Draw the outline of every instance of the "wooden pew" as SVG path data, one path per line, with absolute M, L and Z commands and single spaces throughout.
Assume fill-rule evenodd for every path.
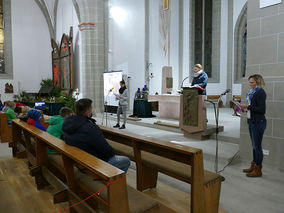
M 119 212 L 125 213 L 132 212 L 147 212 L 151 213 L 160 212 L 173 212 L 163 206 L 156 201 L 152 199 L 140 192 L 126 185 L 126 176 L 124 172 L 113 166 L 75 147 L 69 146 L 65 142 L 22 121 L 13 120 L 13 148 L 17 145 L 24 146 L 26 150 L 29 163 L 31 170 L 31 174 L 35 177 L 37 185 L 41 188 L 49 183 L 54 182 L 63 185 L 63 189 L 55 194 L 54 201 L 57 202 L 69 200 L 70 205 L 95 193 L 107 185 L 108 187 L 99 194 L 95 194 L 92 198 L 85 202 L 81 205 L 70 209 L 70 212 L 85 212 L 83 213 L 94 212 L 99 207 L 110 213 Z M 60 155 L 52 155 L 48 156 L 46 146 L 52 147 Z
M 236 102 L 241 102 L 241 96 L 239 95 L 234 95 L 233 94 L 232 99 L 230 102 L 230 108 L 233 108 L 234 112 L 233 116 L 234 115 L 237 116 L 237 113 L 236 108 L 237 108 L 235 104 L 233 103 Z
M 220 95 L 207 95 L 207 100 L 212 101 L 217 101 L 220 97 Z M 223 107 L 223 102 L 221 99 L 219 102 L 219 108 Z
M 1 143 L 10 142 L 12 141 L 12 125 L 8 125 L 6 114 L 7 113 L 0 112 L 0 131 Z
M 203 155 L 202 150 L 169 142 L 155 139 L 135 134 L 128 132 L 111 129 L 100 125 L 100 127 L 105 137 L 113 148 L 120 154 L 125 155 L 129 157 L 136 162 L 137 174 L 137 189 L 141 191 L 150 188 L 156 187 L 158 172 L 161 172 L 172 177 L 191 184 L 191 212 L 198 213 L 208 212 L 217 213 L 219 208 L 219 204 L 221 184 L 221 176 L 215 173 L 204 170 L 203 161 Z

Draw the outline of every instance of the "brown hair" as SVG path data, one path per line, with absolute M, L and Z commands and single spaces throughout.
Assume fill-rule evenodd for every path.
M 196 64 L 193 66 L 201 70 L 203 69 L 203 66 L 200 64 Z
M 87 111 L 92 105 L 92 100 L 87 98 L 85 98 L 78 100 L 75 104 L 75 111 L 77 115 L 84 116 Z
M 59 114 L 63 117 L 65 117 L 71 115 L 73 113 L 72 109 L 71 109 L 68 107 L 62 107 L 59 112 Z
M 123 80 L 121 80 L 120 83 L 125 85 L 125 81 Z
M 252 78 L 253 79 L 256 81 L 257 85 L 258 86 L 262 87 L 266 85 L 265 84 L 264 80 L 262 76 L 258 74 L 255 74 L 250 76 L 249 75 L 248 80 Z

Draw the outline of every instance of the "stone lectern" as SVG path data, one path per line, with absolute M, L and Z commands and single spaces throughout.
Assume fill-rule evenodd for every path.
M 183 93 L 180 97 L 180 128 L 186 132 L 191 134 L 194 133 L 205 131 L 206 129 L 207 122 L 206 121 L 206 107 L 204 103 L 204 100 L 206 96 L 200 95 L 198 95 L 198 89 L 196 88 L 183 88 Z

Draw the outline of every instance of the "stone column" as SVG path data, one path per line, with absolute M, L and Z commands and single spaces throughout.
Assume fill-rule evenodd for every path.
M 94 114 L 97 113 L 103 112 L 104 100 L 103 92 L 104 88 L 103 75 L 105 68 L 105 22 L 104 24 L 105 7 L 104 0 L 86 0 L 82 1 L 77 1 L 79 6 L 81 22 L 81 28 L 80 26 L 81 34 L 81 80 L 82 94 L 84 98 L 89 98 L 93 100 Z

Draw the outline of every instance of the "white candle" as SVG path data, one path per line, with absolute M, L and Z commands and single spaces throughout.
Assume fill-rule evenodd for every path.
M 79 93 L 79 89 L 77 87 L 76 92 L 77 93 Z

